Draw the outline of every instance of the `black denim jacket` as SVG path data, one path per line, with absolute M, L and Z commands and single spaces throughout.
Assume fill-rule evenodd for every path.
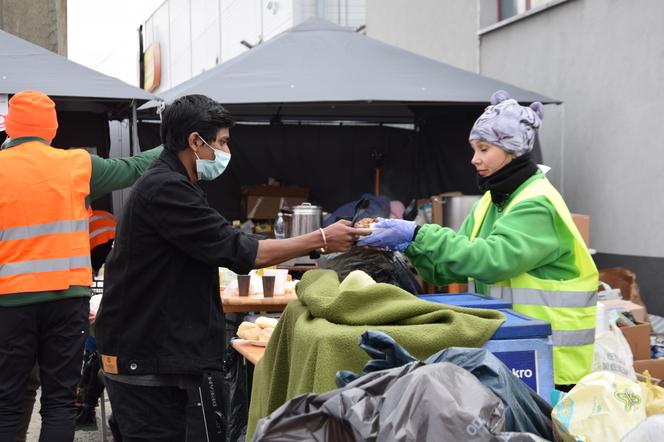
M 165 150 L 135 184 L 118 224 L 114 247 L 105 265 L 104 293 L 96 324 L 96 336 L 100 353 L 106 357 L 107 368 L 120 374 L 198 374 L 205 370 L 220 369 L 224 345 L 224 320 L 219 291 L 218 266 L 227 267 L 238 273 L 246 273 L 253 268 L 258 246 L 258 241 L 236 230 L 209 204 L 202 189 L 189 180 L 186 170 L 176 154 Z

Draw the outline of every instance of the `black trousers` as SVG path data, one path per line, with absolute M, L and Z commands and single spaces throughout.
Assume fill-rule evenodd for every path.
M 203 377 L 203 385 L 175 386 L 139 386 L 115 381 L 106 377 L 106 386 L 111 402 L 116 429 L 113 433 L 116 441 L 129 442 L 149 441 L 172 442 L 222 442 L 226 440 L 224 428 L 222 404 L 221 373 L 206 373 Z M 116 437 L 116 431 L 121 434 Z
M 74 403 L 76 386 L 79 379 L 84 344 L 89 328 L 88 320 L 89 298 L 74 298 L 16 307 L 0 307 L 0 442 L 14 442 L 23 411 L 23 402 L 29 377 L 35 363 L 39 363 L 42 393 L 41 406 L 42 427 L 39 441 L 58 442 L 63 441 L 72 442 L 74 435 L 75 413 Z
M 122 437 L 122 442 L 184 442 L 186 438 L 186 420 L 187 390 L 173 386 L 138 386 L 115 381 L 106 377 L 106 387 L 111 403 L 113 414 Z

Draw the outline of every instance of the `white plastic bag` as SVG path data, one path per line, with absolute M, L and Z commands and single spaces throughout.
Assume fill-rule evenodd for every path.
M 653 442 L 660 441 L 662 436 L 664 433 L 664 415 L 659 414 L 651 416 L 629 432 L 622 440 L 622 442 Z
M 629 345 L 618 326 L 609 321 L 609 330 L 596 337 L 594 349 L 593 365 L 592 372 L 604 371 L 608 371 L 620 374 L 635 382 L 637 380 L 633 366 L 633 356 Z
M 599 284 L 603 289 L 597 293 L 597 297 L 598 301 L 611 300 L 622 300 L 623 298 L 620 288 L 613 288 L 608 284 L 599 280 Z
M 566 442 L 616 442 L 646 419 L 646 393 L 640 383 L 634 382 L 619 374 L 605 371 L 592 373 L 583 378 L 576 386 L 557 403 L 552 412 L 552 419 L 557 439 Z

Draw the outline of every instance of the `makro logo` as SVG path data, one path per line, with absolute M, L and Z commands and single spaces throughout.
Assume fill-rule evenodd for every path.
M 476 436 L 486 424 L 487 423 L 485 420 L 478 416 L 466 427 L 466 431 L 469 435 L 474 436 Z
M 517 377 L 521 379 L 525 379 L 532 378 L 534 374 L 532 369 L 520 369 L 512 368 L 512 373 Z

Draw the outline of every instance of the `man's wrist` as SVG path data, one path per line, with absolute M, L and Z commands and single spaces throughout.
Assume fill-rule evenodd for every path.
M 322 254 L 326 253 L 327 247 L 327 238 L 325 232 L 323 228 L 319 228 L 319 231 L 321 235 L 323 243 L 322 247 L 319 250 Z

